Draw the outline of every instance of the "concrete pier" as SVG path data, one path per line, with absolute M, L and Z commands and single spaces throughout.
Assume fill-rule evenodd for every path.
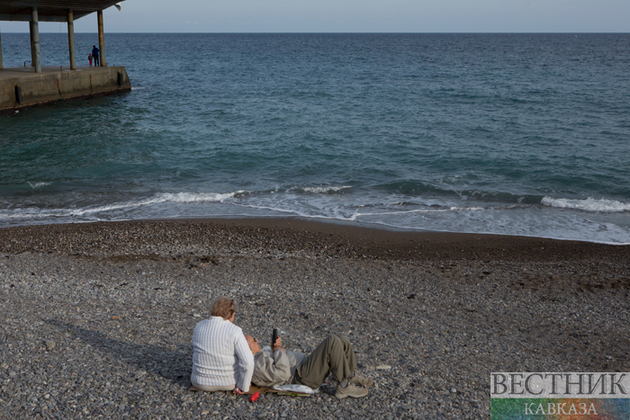
M 78 67 L 73 71 L 68 67 L 57 67 L 42 67 L 41 72 L 37 74 L 32 67 L 0 69 L 0 114 L 4 115 L 11 114 L 21 109 L 67 99 L 73 99 L 129 91 L 131 90 L 131 85 L 124 66 L 102 67 Z
M 0 41 L 0 115 L 10 114 L 20 109 L 54 102 L 59 100 L 79 98 L 128 91 L 132 89 L 125 67 L 107 67 L 105 56 L 103 10 L 113 6 L 121 10 L 120 2 L 125 0 L 1 0 L 0 5 L 0 21 L 24 21 L 29 23 L 31 46 L 31 67 L 3 69 L 1 37 Z M 68 22 L 68 40 L 70 67 L 54 66 L 42 67 L 39 34 L 39 20 L 47 22 Z M 77 67 L 74 34 L 74 20 L 92 13 L 97 13 L 98 35 L 100 53 L 98 67 Z

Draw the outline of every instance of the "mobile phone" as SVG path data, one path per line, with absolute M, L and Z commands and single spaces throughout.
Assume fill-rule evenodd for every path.
M 276 340 L 277 342 L 278 335 L 278 331 L 275 327 L 273 330 L 272 337 L 272 342 L 271 344 L 273 349 L 273 345 L 274 347 Z

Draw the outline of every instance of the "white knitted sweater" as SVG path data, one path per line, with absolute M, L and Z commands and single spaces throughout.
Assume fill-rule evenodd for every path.
M 192 343 L 194 348 L 191 381 L 200 385 L 211 386 L 225 386 L 234 384 L 244 392 L 249 391 L 250 384 L 254 369 L 254 359 L 241 328 L 222 318 L 213 316 L 209 319 L 199 322 L 194 329 Z

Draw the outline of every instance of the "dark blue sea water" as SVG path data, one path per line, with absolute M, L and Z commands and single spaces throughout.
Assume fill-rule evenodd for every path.
M 491 233 L 570 239 L 610 243 L 630 243 L 630 34 L 106 34 L 106 57 L 109 64 L 126 66 L 134 89 L 129 94 L 61 103 L 28 110 L 0 119 L 0 226 L 48 223 L 159 218 L 261 216 L 297 216 L 414 230 Z M 4 67 L 21 66 L 30 59 L 28 34 L 2 34 Z M 41 35 L 43 65 L 67 64 L 67 35 L 63 32 Z M 76 44 L 84 66 L 96 35 L 79 33 Z

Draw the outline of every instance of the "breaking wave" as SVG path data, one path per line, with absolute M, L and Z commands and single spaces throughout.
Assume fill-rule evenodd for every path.
M 37 182 L 33 183 L 29 181 L 28 182 L 29 186 L 33 189 L 35 189 L 51 185 L 53 183 L 51 182 Z
M 578 199 L 553 198 L 546 196 L 542 199 L 541 204 L 551 207 L 578 210 L 589 212 L 595 212 L 614 213 L 630 211 L 630 203 L 618 202 L 620 201 L 605 199 L 594 199 L 590 197 L 582 200 Z
M 151 204 L 163 202 L 190 203 L 199 202 L 223 202 L 229 199 L 246 195 L 249 193 L 244 190 L 235 191 L 235 192 L 225 193 L 164 193 L 158 194 L 153 198 L 146 200 L 147 204 Z
M 306 187 L 301 190 L 306 193 L 319 194 L 327 194 L 340 192 L 340 191 L 351 188 L 351 186 L 332 186 L 328 187 Z
M 73 217 L 88 217 L 99 214 L 130 210 L 162 203 L 201 203 L 205 202 L 212 203 L 222 203 L 234 198 L 247 195 L 248 191 L 240 190 L 235 192 L 225 193 L 160 193 L 148 198 L 137 200 L 133 200 L 114 203 L 104 205 L 88 206 L 77 208 L 46 208 L 30 207 L 14 209 L 8 209 L 0 210 L 0 221 L 5 220 L 20 220 Z

